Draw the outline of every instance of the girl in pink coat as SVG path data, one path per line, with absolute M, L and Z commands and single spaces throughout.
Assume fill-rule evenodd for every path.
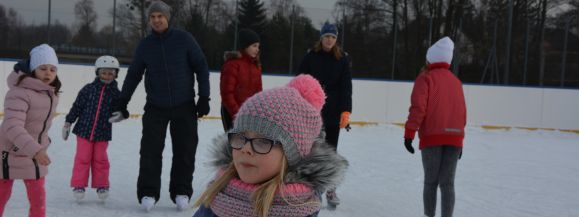
M 30 53 L 30 60 L 22 61 L 14 66 L 14 71 L 8 77 L 7 81 L 9 88 L 4 100 L 4 119 L 0 127 L 0 150 L 2 155 L 0 162 L 0 216 L 2 216 L 6 204 L 10 197 L 14 180 L 20 179 L 24 181 L 30 205 L 29 217 L 45 217 L 45 197 L 44 178 L 47 173 L 47 167 L 51 162 L 46 150 L 51 142 L 48 134 L 58 101 L 58 94 L 61 84 L 57 76 L 58 59 L 53 48 L 45 44 L 43 44 L 32 49 Z

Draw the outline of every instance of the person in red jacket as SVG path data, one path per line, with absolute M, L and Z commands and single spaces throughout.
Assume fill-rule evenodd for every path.
M 464 130 L 466 123 L 466 105 L 461 81 L 449 70 L 453 55 L 454 44 L 450 38 L 444 37 L 427 50 L 427 65 L 415 81 L 412 93 L 408 119 L 405 125 L 404 143 L 407 150 L 413 154 L 412 142 L 417 130 L 420 140 L 419 149 L 421 150 L 423 166 L 425 175 L 423 195 L 424 209 L 425 216 L 431 217 L 435 215 L 437 192 L 437 187 L 441 188 L 441 195 L 442 217 L 451 217 L 453 213 L 455 197 L 454 192 L 454 180 L 457 163 L 462 153 Z
M 222 102 L 222 106 L 221 111 L 223 127 L 226 132 L 232 128 L 232 122 L 242 104 L 250 97 L 262 90 L 261 66 L 259 57 L 260 45 L 260 39 L 257 33 L 249 29 L 243 29 L 239 31 L 239 50 L 225 52 L 224 58 L 225 62 L 221 70 L 220 85 L 220 91 Z

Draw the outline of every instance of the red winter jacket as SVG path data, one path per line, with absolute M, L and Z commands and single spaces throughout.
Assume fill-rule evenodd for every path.
M 404 138 L 408 138 L 413 139 L 416 131 L 418 131 L 420 140 L 420 149 L 436 146 L 449 145 L 459 147 L 463 147 L 464 130 L 466 123 L 466 107 L 464 95 L 461 82 L 453 73 L 448 70 L 450 64 L 444 63 L 434 63 L 428 65 L 428 69 L 420 74 L 415 81 L 411 97 L 411 104 L 408 119 L 405 125 L 405 133 Z
M 236 115 L 243 102 L 250 97 L 262 90 L 261 67 L 257 65 L 257 61 L 243 52 L 229 52 L 225 54 L 226 61 L 222 67 L 220 81 L 220 92 L 223 105 L 232 117 Z

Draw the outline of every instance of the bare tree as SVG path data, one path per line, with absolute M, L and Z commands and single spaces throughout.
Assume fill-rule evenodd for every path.
M 294 7 L 293 16 L 299 17 L 304 16 L 305 11 L 303 7 L 295 0 L 271 0 L 269 4 L 270 12 L 272 14 L 278 14 L 288 19 L 292 16 L 292 7 Z
M 75 5 L 75 15 L 79 21 L 80 25 L 84 25 L 88 26 L 92 28 L 96 25 L 97 15 L 95 11 L 94 10 L 94 4 L 92 0 L 79 0 Z
M 76 35 L 72 38 L 72 43 L 79 46 L 84 46 L 88 47 L 95 46 L 95 29 L 97 17 L 96 11 L 95 13 L 94 8 L 94 4 L 92 0 L 79 0 L 75 5 L 75 15 L 78 20 L 78 31 Z
M 185 17 L 184 19 L 189 21 L 192 19 L 200 19 L 203 25 L 203 28 L 208 27 L 214 27 L 220 30 L 225 30 L 228 24 L 232 22 L 234 11 L 234 6 L 229 7 L 223 0 L 188 0 L 189 10 L 184 10 Z M 193 29 L 198 29 L 199 27 L 198 25 Z M 187 6 L 183 6 L 183 8 L 187 8 Z
M 147 19 L 146 10 L 150 3 L 149 1 L 145 0 L 125 0 L 128 2 L 127 3 L 125 8 L 130 10 L 128 11 L 122 11 L 126 18 L 130 16 L 128 14 L 129 12 L 134 19 L 125 21 L 130 22 L 129 26 L 135 26 L 139 27 L 137 28 L 139 32 L 140 38 L 144 38 L 146 36 L 147 28 Z

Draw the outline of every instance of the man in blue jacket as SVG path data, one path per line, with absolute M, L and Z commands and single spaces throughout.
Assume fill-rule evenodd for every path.
M 140 155 L 140 166 L 137 187 L 137 197 L 143 209 L 150 211 L 159 199 L 161 184 L 162 156 L 167 128 L 169 124 L 173 151 L 170 185 L 169 189 L 171 199 L 176 203 L 179 210 L 187 209 L 189 201 L 193 192 L 192 183 L 196 151 L 198 142 L 197 118 L 209 114 L 210 86 L 208 68 L 204 54 L 195 40 L 190 33 L 169 27 L 170 13 L 171 7 L 161 1 L 153 1 L 148 9 L 149 24 L 152 30 L 151 34 L 141 40 L 137 48 L 122 87 L 121 97 L 115 104 L 115 111 L 109 121 L 116 122 L 128 118 L 127 105 L 137 86 L 144 77 L 145 81 L 146 99 L 145 111 L 142 120 L 142 133 Z M 195 104 L 195 77 L 198 84 L 199 98 Z

